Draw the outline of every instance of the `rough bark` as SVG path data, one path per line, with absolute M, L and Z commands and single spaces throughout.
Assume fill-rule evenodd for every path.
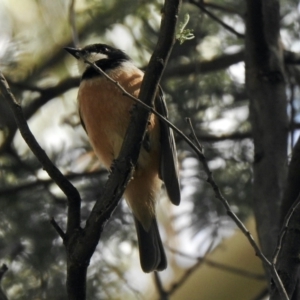
M 281 222 L 285 235 L 279 246 L 280 248 L 280 252 L 278 258 L 276 267 L 288 295 L 290 299 L 299 299 L 299 269 L 300 261 L 299 257 L 300 249 L 300 208 L 298 203 L 300 199 L 299 195 L 300 193 L 300 186 L 299 182 L 300 174 L 300 140 L 299 138 L 293 150 L 293 153 L 289 168 L 287 184 L 281 208 Z M 275 286 L 271 291 L 271 300 L 280 299 L 279 293 Z M 291 218 L 288 217 L 292 213 Z
M 254 174 L 253 187 L 253 205 L 261 247 L 267 258 L 271 259 L 276 243 L 279 230 L 280 206 L 283 195 L 286 178 L 287 154 L 287 139 L 288 127 L 286 107 L 285 81 L 283 67 L 283 53 L 279 40 L 279 1 L 269 0 L 247 0 L 246 30 L 246 52 L 245 56 L 246 68 L 246 85 L 250 101 L 250 117 L 255 150 L 253 169 Z

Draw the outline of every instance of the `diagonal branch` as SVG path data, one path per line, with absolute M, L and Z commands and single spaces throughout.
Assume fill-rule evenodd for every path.
M 238 32 L 233 28 L 224 22 L 220 19 L 214 14 L 205 8 L 205 7 L 201 2 L 197 2 L 193 0 L 188 1 L 193 4 L 199 8 L 206 14 L 211 18 L 221 25 L 222 26 L 227 30 L 235 35 L 239 38 L 245 38 L 245 35 Z
M 132 119 L 126 134 L 120 154 L 113 167 L 113 171 L 107 183 L 107 187 L 112 187 L 105 189 L 102 199 L 97 202 L 87 223 L 86 232 L 89 233 L 89 227 L 91 223 L 105 222 L 109 217 L 118 201 L 116 194 L 120 198 L 124 191 L 132 169 L 136 163 L 147 124 L 149 115 L 151 111 L 145 110 L 144 107 L 137 106 L 132 115 Z M 151 107 L 154 100 L 159 82 L 169 56 L 170 51 L 175 41 L 175 29 L 180 1 L 166 1 L 163 11 L 161 30 L 157 46 L 151 58 L 143 80 L 139 97 L 144 105 Z M 115 179 L 121 176 L 124 178 L 124 174 L 117 174 L 120 170 L 124 169 L 124 165 L 127 165 L 127 172 L 125 172 L 129 177 L 125 180 L 119 180 L 119 185 L 113 184 Z M 123 89 L 122 90 L 125 94 L 131 97 L 133 97 Z M 108 197 L 109 190 L 115 194 Z
M 253 248 L 255 250 L 255 254 L 265 263 L 273 274 L 273 278 L 278 289 L 282 294 L 287 299 L 286 293 L 280 278 L 277 272 L 275 267 L 266 257 L 260 249 L 258 245 L 255 241 L 252 235 L 242 222 L 233 211 L 230 206 L 226 198 L 222 194 L 218 186 L 213 177 L 212 173 L 209 168 L 206 158 L 203 153 L 201 149 L 201 144 L 197 140 L 196 134 L 193 138 L 196 140 L 196 144 L 192 142 L 189 138 L 174 125 L 162 116 L 151 107 L 146 104 L 137 98 L 126 92 L 120 84 L 109 77 L 106 73 L 93 63 L 85 61 L 94 67 L 97 71 L 104 75 L 107 79 L 111 81 L 119 87 L 125 95 L 129 97 L 138 103 L 152 113 L 159 117 L 159 119 L 166 123 L 175 131 L 182 136 L 182 137 L 191 147 L 196 153 L 199 159 L 203 166 L 205 172 L 207 176 L 207 181 L 212 187 L 215 193 L 216 198 L 221 201 L 226 210 L 228 215 L 236 224 L 248 240 L 250 244 Z M 192 131 L 194 132 L 191 122 L 188 120 Z
M 81 58 L 85 60 L 84 61 L 90 65 L 97 71 L 103 75 L 110 81 L 114 83 L 123 93 L 124 95 L 133 100 L 137 103 L 139 104 L 149 112 L 155 114 L 158 118 L 164 122 L 182 137 L 188 143 L 190 147 L 196 151 L 198 151 L 199 150 L 191 140 L 178 128 L 166 118 L 156 111 L 153 107 L 148 105 L 144 102 L 139 99 L 139 98 L 135 97 L 126 91 L 118 82 L 113 79 L 94 63 L 91 62 L 83 57 Z
M 244 61 L 245 52 L 243 48 L 241 51 L 231 54 L 226 54 L 222 55 L 210 60 L 206 61 L 201 61 L 185 64 L 177 64 L 173 66 L 168 66 L 164 75 L 165 79 L 167 76 L 174 77 L 174 76 L 183 77 L 189 75 L 196 72 L 199 74 L 203 74 L 220 70 L 225 69 L 229 67 L 234 64 Z
M 131 177 L 133 169 L 137 161 L 150 114 L 151 113 L 141 106 L 135 106 L 132 112 L 131 120 L 125 136 L 119 156 L 112 166 L 112 172 L 105 186 L 102 196 L 96 203 L 87 221 L 84 229 L 74 233 L 74 235 L 69 241 L 67 246 L 68 252 L 67 286 L 69 299 L 85 299 L 86 295 L 86 273 L 89 261 L 101 236 L 103 228 L 116 207 Z M 162 13 L 162 17 L 161 28 L 157 45 L 149 64 L 142 83 L 139 98 L 149 106 L 152 106 L 161 76 L 167 62 L 172 47 L 175 41 L 175 31 L 181 0 L 166 0 L 164 6 Z
M 216 198 L 220 200 L 226 209 L 227 213 L 241 230 L 244 234 L 255 251 L 256 255 L 265 263 L 271 268 L 271 264 L 261 251 L 258 246 L 251 234 L 242 222 L 232 210 L 227 200 L 223 196 L 220 190 L 213 177 L 212 173 L 209 168 L 205 157 L 201 149 L 201 144 L 197 141 L 197 146 L 181 131 L 174 125 L 162 116 L 151 107 L 147 105 L 137 98 L 126 92 L 119 83 L 115 81 L 111 78 L 104 72 L 98 67 L 94 64 L 88 61 L 85 61 L 88 63 L 94 67 L 94 68 L 119 87 L 125 95 L 129 97 L 141 105 L 149 111 L 155 114 L 161 120 L 166 123 L 175 131 L 182 136 L 182 137 L 191 147 L 196 153 L 198 157 L 204 168 L 205 173 L 208 177 L 207 181 L 212 187 L 215 192 Z M 192 125 L 189 121 L 191 127 L 193 132 L 194 132 Z M 197 140 L 196 136 L 193 137 Z
M 202 262 L 207 265 L 224 271 L 227 272 L 257 280 L 261 281 L 265 281 L 265 275 L 263 274 L 256 273 L 252 272 L 232 266 L 215 261 L 206 257 L 205 255 L 201 256 L 192 256 L 183 252 L 182 252 L 170 247 L 168 247 L 169 250 L 175 254 L 192 260 L 196 260 Z
M 285 190 L 281 208 L 281 225 L 282 227 L 279 235 L 275 252 L 273 256 L 273 263 L 277 268 L 289 296 L 293 299 L 295 298 L 294 292 L 296 292 L 298 283 L 299 263 L 298 255 L 300 250 L 298 241 L 300 237 L 300 226 L 299 222 L 300 210 L 299 206 L 300 200 L 299 174 L 300 166 L 300 140 L 299 138 L 293 150 L 292 158 L 290 162 L 288 173 L 287 184 Z M 271 299 L 279 299 L 279 293 L 275 288 L 271 292 Z
M 232 7 L 228 6 L 221 5 L 217 3 L 214 3 L 209 1 L 205 1 L 201 0 L 202 4 L 206 7 L 209 7 L 226 13 L 235 14 L 241 15 L 243 13 Z
M 70 78 L 63 80 L 55 86 L 51 87 L 44 88 L 32 87 L 19 83 L 13 82 L 9 82 L 9 85 L 13 87 L 15 86 L 19 88 L 27 90 L 36 91 L 40 93 L 40 95 L 26 106 L 23 109 L 23 113 L 26 120 L 30 118 L 35 114 L 38 109 L 47 103 L 54 98 L 57 97 L 70 89 L 78 86 L 79 78 Z M 8 129 L 8 135 L 5 139 L 5 141 L 0 147 L 0 153 L 7 151 L 10 146 L 12 140 L 18 128 L 15 123 L 11 123 Z
M 80 205 L 81 201 L 80 196 L 78 192 L 74 187 L 63 175 L 59 170 L 51 161 L 45 152 L 40 146 L 30 130 L 26 120 L 23 113 L 22 108 L 20 104 L 15 98 L 11 91 L 9 86 L 5 78 L 0 71 L 0 89 L 4 97 L 13 113 L 18 127 L 22 136 L 29 147 L 34 154 L 40 162 L 44 169 L 65 194 L 68 199 L 69 210 L 68 217 L 67 229 L 67 233 L 74 229 L 79 227 L 80 223 Z
M 226 198 L 222 194 L 220 190 L 213 177 L 212 173 L 209 168 L 207 161 L 204 155 L 199 155 L 197 154 L 199 159 L 203 167 L 205 172 L 208 176 L 207 181 L 212 187 L 215 193 L 216 198 L 221 201 L 226 210 L 228 215 L 237 225 L 248 240 L 250 244 L 255 251 L 255 253 L 269 269 L 273 276 L 274 281 L 276 286 L 280 292 L 282 299 L 289 299 L 286 293 L 285 289 L 279 276 L 274 265 L 267 258 L 260 249 L 258 245 L 249 231 L 242 222 L 233 211 L 230 206 Z

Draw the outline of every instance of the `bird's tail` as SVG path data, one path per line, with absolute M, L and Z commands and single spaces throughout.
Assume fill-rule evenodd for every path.
M 139 250 L 141 267 L 144 272 L 148 273 L 154 271 L 160 271 L 164 270 L 167 266 L 167 261 L 166 257 L 160 236 L 156 219 L 153 219 L 152 224 L 147 232 L 137 218 L 134 218 L 135 222 L 138 239 Z

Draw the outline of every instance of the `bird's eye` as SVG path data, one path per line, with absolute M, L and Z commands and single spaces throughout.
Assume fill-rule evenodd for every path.
M 103 52 L 106 52 L 104 53 L 109 52 L 109 49 L 107 47 L 103 47 Z

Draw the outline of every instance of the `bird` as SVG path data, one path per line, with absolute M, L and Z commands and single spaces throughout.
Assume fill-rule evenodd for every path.
M 109 80 L 87 62 L 94 63 L 112 79 L 120 85 L 129 93 L 135 97 L 139 95 L 141 84 L 145 73 L 134 65 L 130 57 L 123 51 L 106 44 L 96 43 L 80 48 L 67 47 L 64 49 L 77 59 L 78 67 L 81 77 L 77 99 L 80 118 L 95 154 L 107 170 L 111 170 L 112 163 L 118 157 L 131 117 L 130 113 L 135 102 L 123 93 L 115 83 Z M 173 132 L 169 126 L 152 113 L 149 120 L 139 156 L 132 177 L 125 190 L 124 197 L 133 214 L 137 235 L 141 268 L 145 273 L 164 270 L 167 266 L 167 259 L 159 232 L 155 209 L 160 193 L 163 181 L 170 201 L 177 206 L 180 202 L 180 188 L 177 155 Z M 163 117 L 168 118 L 168 112 L 162 89 L 159 86 L 154 103 L 154 107 Z

